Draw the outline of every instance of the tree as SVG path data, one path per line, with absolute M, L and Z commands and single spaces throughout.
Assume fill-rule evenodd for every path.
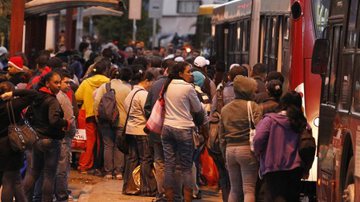
M 128 20 L 128 14 L 125 10 L 123 17 L 105 16 L 99 16 L 95 18 L 94 22 L 95 26 L 99 32 L 100 38 L 106 41 L 115 40 L 119 41 L 119 44 L 128 44 L 128 42 L 132 40 L 132 20 Z M 148 18 L 148 12 L 147 7 L 148 9 L 149 0 L 144 0 L 142 3 L 142 19 L 136 21 L 137 28 L 137 32 L 136 37 L 137 41 L 142 41 L 147 42 L 149 38 L 152 34 L 152 20 Z M 124 1 L 127 7 L 129 0 Z

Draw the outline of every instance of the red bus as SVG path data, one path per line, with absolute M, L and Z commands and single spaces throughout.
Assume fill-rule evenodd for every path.
M 323 34 L 325 39 L 318 39 L 315 44 L 313 54 L 312 72 L 320 74 L 322 80 L 321 89 L 320 120 L 318 146 L 318 186 L 317 193 L 318 201 L 324 202 L 343 201 L 360 201 L 360 43 L 359 39 L 360 29 L 359 0 L 333 0 L 329 2 L 330 8 L 328 25 Z

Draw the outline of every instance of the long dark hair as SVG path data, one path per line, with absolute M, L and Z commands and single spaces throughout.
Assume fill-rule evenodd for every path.
M 52 71 L 43 76 L 36 87 L 36 90 L 40 90 L 39 89 L 46 86 L 46 82 L 49 82 L 53 76 L 57 75 L 61 76 L 60 75 L 59 73 L 55 71 Z
M 302 99 L 300 94 L 295 91 L 288 91 L 280 100 L 279 111 L 281 111 L 286 110 L 287 114 L 287 116 L 289 119 L 291 128 L 295 131 L 295 132 L 300 133 L 306 128 L 307 122 L 302 110 Z
M 111 61 L 109 59 L 105 58 L 102 59 L 98 62 L 96 62 L 92 71 L 89 75 L 88 78 L 93 76 L 99 74 L 106 76 L 108 76 L 108 73 L 111 66 Z
M 184 72 L 187 66 L 191 65 L 190 64 L 186 62 L 177 62 L 172 68 L 166 81 L 163 88 L 162 94 L 161 96 L 163 97 L 165 93 L 166 92 L 169 85 L 173 79 L 182 79 L 179 75 L 179 73 Z

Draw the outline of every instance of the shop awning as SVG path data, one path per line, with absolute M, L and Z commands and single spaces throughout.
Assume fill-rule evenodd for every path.
M 100 15 L 115 16 L 119 16 L 119 17 L 123 15 L 123 12 L 119 11 L 113 9 L 100 6 L 92 6 L 94 7 L 90 7 L 84 10 L 83 11 L 82 13 L 83 17 L 96 16 Z
M 51 13 L 56 12 L 63 9 L 74 7 L 78 7 L 97 6 L 110 7 L 114 7 L 118 4 L 119 0 L 33 0 L 25 4 L 25 11 L 26 15 L 34 15 Z

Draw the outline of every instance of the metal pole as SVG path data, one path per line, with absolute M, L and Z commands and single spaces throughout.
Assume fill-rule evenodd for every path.
M 92 37 L 94 36 L 94 29 L 93 26 L 94 28 L 93 23 L 93 16 L 90 16 L 89 21 L 89 32 Z
M 133 19 L 133 32 L 132 39 L 135 44 L 136 42 L 136 33 L 137 29 L 136 25 L 136 21 L 137 20 Z
M 153 49 L 156 45 L 156 18 L 153 18 L 153 36 L 152 43 L 152 47 Z
M 82 13 L 83 9 L 84 8 L 80 7 L 79 6 L 77 16 L 76 31 L 75 48 L 78 48 L 80 43 L 81 41 L 82 43 L 83 31 L 83 15 Z

